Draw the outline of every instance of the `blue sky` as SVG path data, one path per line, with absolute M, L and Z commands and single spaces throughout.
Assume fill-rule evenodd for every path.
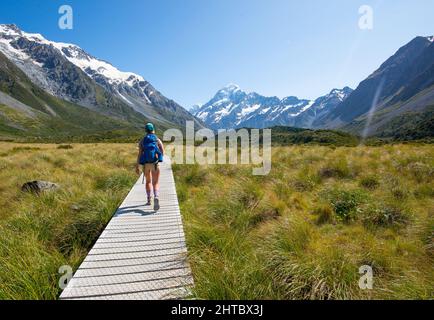
M 96 57 L 109 61 L 121 70 L 134 72 L 143 76 L 164 94 L 186 107 L 199 102 L 205 103 L 222 87 L 229 83 L 238 83 L 245 91 L 255 91 L 265 95 L 282 97 L 292 95 L 312 99 L 329 92 L 333 88 L 349 85 L 354 88 L 400 47 L 418 35 L 434 35 L 434 0 L 306 0 L 302 1 L 280 0 L 110 0 L 44 1 L 22 0 L 1 0 L 0 5 L 0 23 L 14 23 L 27 32 L 41 33 L 50 40 L 75 43 Z M 58 26 L 58 8 L 63 4 L 70 4 L 74 10 L 74 30 L 60 30 Z M 374 10 L 374 29 L 369 31 L 358 29 L 359 7 L 364 4 L 371 5 Z

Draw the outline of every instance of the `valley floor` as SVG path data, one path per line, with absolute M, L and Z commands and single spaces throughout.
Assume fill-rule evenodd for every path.
M 254 177 L 250 167 L 224 166 L 205 167 L 176 165 L 174 169 L 179 197 L 184 218 L 191 263 L 196 285 L 195 292 L 197 297 L 205 299 L 422 299 L 434 299 L 434 146 L 395 145 L 379 147 L 329 147 L 301 146 L 273 148 L 273 168 L 269 176 Z M 359 268 L 366 265 L 373 268 L 373 290 L 360 290 L 359 285 Z
M 174 165 L 174 171 L 195 283 L 194 296 L 203 299 L 397 299 L 434 299 L 434 145 L 388 145 L 380 147 L 330 147 L 308 146 L 279 147 L 273 148 L 273 166 L 269 176 L 253 177 L 249 166 L 198 166 Z M 60 293 L 58 268 L 64 264 L 76 269 L 135 180 L 134 167 L 136 151 L 134 144 L 77 144 L 69 145 L 0 143 L 0 299 L 56 299 Z M 61 190 L 37 196 L 23 193 L 19 190 L 23 183 L 36 179 L 47 180 L 61 184 Z M 373 268 L 373 290 L 360 290 L 359 285 L 359 268 L 365 264 Z

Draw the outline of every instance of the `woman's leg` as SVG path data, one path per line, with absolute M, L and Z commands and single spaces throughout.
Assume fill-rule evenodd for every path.
M 152 178 L 151 171 L 145 164 L 144 169 L 144 174 L 146 181 L 146 189 L 148 204 L 150 204 L 151 196 L 151 190 Z
M 159 187 L 160 169 L 158 165 L 153 171 L 152 169 L 152 181 L 154 193 L 154 197 L 157 197 L 158 199 L 159 193 Z
M 154 193 L 154 210 L 157 211 L 160 209 L 159 198 L 159 186 L 160 170 L 158 166 L 158 164 L 152 171 L 152 181 Z

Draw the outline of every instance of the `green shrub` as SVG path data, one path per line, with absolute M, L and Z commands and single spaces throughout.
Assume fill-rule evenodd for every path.
M 337 216 L 340 221 L 348 222 L 354 219 L 356 215 L 358 206 L 364 202 L 367 197 L 365 193 L 359 190 L 344 190 L 336 190 L 327 191 L 323 192 L 323 197 L 329 201 L 333 208 Z

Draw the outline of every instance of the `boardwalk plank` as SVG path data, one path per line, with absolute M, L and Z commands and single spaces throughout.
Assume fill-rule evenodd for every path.
M 145 188 L 141 178 L 137 181 L 116 212 L 60 297 L 65 300 L 90 299 L 100 300 L 169 299 L 180 299 L 187 298 L 193 285 L 193 280 L 187 259 L 187 250 L 181 216 L 170 162 L 169 158 L 161 167 L 160 211 L 154 212 L 152 206 L 145 206 L 146 195 Z

